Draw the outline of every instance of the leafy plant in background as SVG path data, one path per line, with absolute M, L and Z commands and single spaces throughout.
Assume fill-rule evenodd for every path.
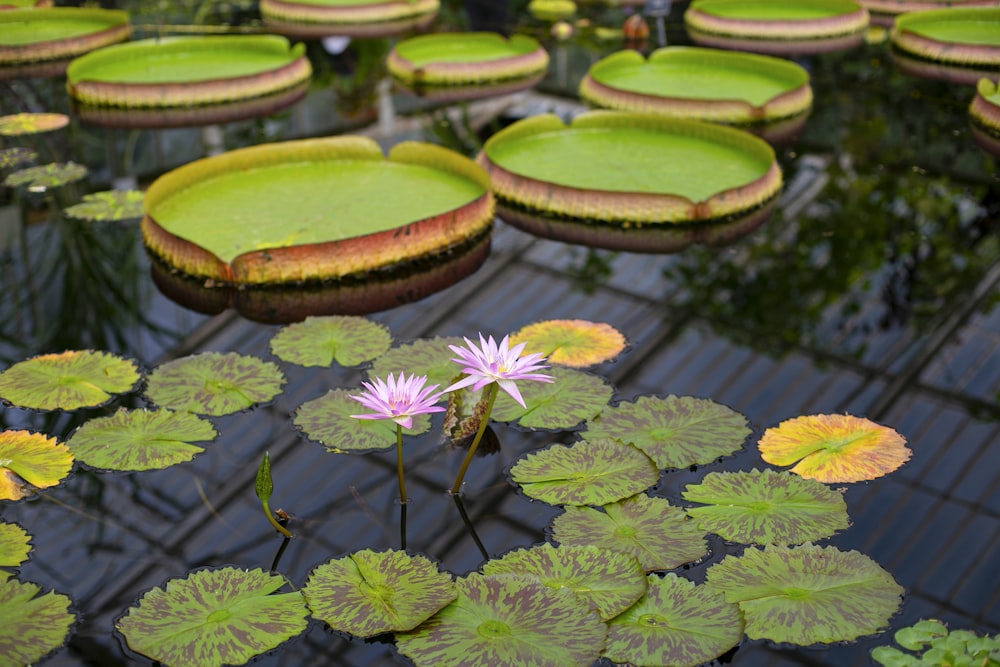
M 889 646 L 880 646 L 873 649 L 871 655 L 874 661 L 885 667 L 1000 667 L 1000 635 L 982 636 L 966 630 L 950 631 L 940 620 L 922 620 L 911 626 L 900 629 L 894 635 L 895 642 L 906 651 Z

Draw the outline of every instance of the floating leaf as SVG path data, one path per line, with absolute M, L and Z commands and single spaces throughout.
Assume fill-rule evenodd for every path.
M 593 440 L 582 440 L 569 445 L 554 445 L 542 450 L 529 453 L 512 466 L 510 473 L 512 480 L 520 485 L 525 495 L 555 505 L 602 505 L 620 500 L 642 492 L 656 484 L 660 474 L 653 462 L 640 450 L 611 439 Z
M 644 570 L 636 558 L 624 553 L 587 546 L 555 546 L 545 543 L 535 547 L 508 552 L 501 558 L 488 561 L 483 565 L 483 573 L 487 575 L 510 574 L 536 576 L 544 585 L 556 589 L 568 589 L 576 593 L 592 608 L 597 610 L 602 620 L 613 618 L 635 603 L 646 592 L 646 579 Z
M 286 640 L 299 634 L 306 628 L 308 611 L 299 591 L 280 594 L 273 593 L 285 584 L 284 578 L 258 569 L 246 571 L 231 566 L 218 569 L 193 572 L 186 578 L 169 580 L 163 588 L 154 588 L 143 595 L 116 623 L 116 628 L 125 638 L 130 649 L 166 665 L 196 665 L 203 667 L 243 664 L 252 658 L 273 649 Z
M 573 667 L 592 664 L 598 657 L 604 645 L 607 629 L 596 614 L 572 591 L 547 587 L 533 577 L 510 575 L 487 576 L 472 574 L 456 582 L 458 598 L 413 631 L 396 635 L 397 649 L 418 667 L 438 667 L 444 665 L 534 665 L 552 667 Z
M 419 339 L 410 344 L 395 347 L 374 360 L 372 369 L 368 373 L 369 377 L 386 377 L 390 372 L 396 375 L 402 372 L 409 374 L 423 375 L 427 377 L 427 385 L 437 384 L 445 388 L 461 375 L 460 368 L 452 359 L 456 354 L 450 350 L 449 345 L 461 345 L 465 342 L 460 337 L 438 337 L 427 339 Z
M 739 643 L 743 634 L 743 620 L 738 606 L 727 602 L 722 594 L 670 573 L 665 576 L 649 575 L 646 594 L 639 602 L 609 622 L 609 634 L 604 656 L 615 663 L 626 663 L 639 667 L 658 667 L 664 665 L 675 667 L 693 667 L 708 662 L 721 655 Z
M 28 665 L 36 662 L 63 644 L 76 617 L 69 611 L 70 599 L 64 595 L 51 591 L 38 597 L 40 586 L 11 579 L 0 583 L 0 658 L 4 665 Z
M 0 374 L 0 397 L 19 407 L 46 410 L 58 409 L 71 410 L 79 408 L 100 406 L 110 400 L 113 393 L 125 393 L 133 390 L 140 380 L 140 375 L 135 362 L 104 352 L 84 350 L 42 355 L 15 364 Z
M 216 416 L 229 414 L 250 408 L 256 404 L 269 401 L 279 394 L 285 379 L 277 365 L 254 357 L 235 353 L 219 353 L 209 352 L 177 359 L 161 365 L 149 376 L 146 394 L 151 401 L 165 408 Z
M 635 556 L 646 571 L 667 570 L 701 559 L 707 554 L 705 535 L 685 514 L 682 509 L 672 506 L 664 499 L 640 495 L 603 506 L 603 511 L 587 507 L 565 507 L 564 513 L 555 517 L 551 527 L 553 540 L 565 545 L 592 545 L 603 549 L 616 550 Z
M 695 464 L 706 464 L 719 457 L 729 455 L 740 449 L 750 430 L 744 417 L 736 411 L 710 400 L 691 397 L 680 397 L 671 395 L 664 398 L 647 396 L 638 398 L 634 403 L 622 403 L 601 413 L 597 419 L 588 422 L 587 436 L 593 438 L 613 438 L 632 443 L 652 458 L 660 469 L 688 467 Z
M 48 189 L 62 186 L 82 179 L 89 173 L 85 166 L 71 162 L 67 163 L 52 163 L 23 169 L 9 174 L 4 181 L 5 185 L 12 187 L 25 186 L 32 192 L 43 192 Z
M 78 219 L 92 221 L 124 221 L 141 219 L 144 213 L 143 206 L 144 193 L 138 190 L 111 190 L 84 195 L 82 201 L 65 209 L 66 215 Z
M 350 316 L 326 316 L 322 317 L 308 317 L 302 322 L 289 325 L 281 329 L 271 340 L 270 347 L 273 354 L 282 360 L 304 366 L 330 367 L 334 361 L 343 366 L 356 366 L 374 359 L 388 350 L 393 339 L 387 327 L 362 317 Z
M 320 397 L 304 403 L 295 413 L 293 422 L 309 438 L 324 445 L 329 452 L 334 453 L 383 449 L 396 444 L 396 424 L 391 420 L 368 420 L 358 419 L 350 416 L 365 411 L 360 403 L 350 398 L 351 390 L 335 389 Z M 426 414 L 414 415 L 412 428 L 402 430 L 405 435 L 417 435 L 430 430 L 430 417 Z
M 9 147 L 0 149 L 0 169 L 15 169 L 31 163 L 38 157 L 38 153 L 34 150 L 26 147 Z
M 70 472 L 74 459 L 66 445 L 57 442 L 56 438 L 21 430 L 9 430 L 0 432 L 0 500 L 18 500 L 33 494 L 37 490 L 55 486 Z
M 411 630 L 456 598 L 457 594 L 451 574 L 440 571 L 435 563 L 425 557 L 400 551 L 377 552 L 366 549 L 325 563 L 314 569 L 302 591 L 313 616 L 329 625 L 332 629 L 361 637 L 370 637 L 378 634 Z
M 708 569 L 706 584 L 723 593 L 728 601 L 738 603 L 744 614 L 747 637 L 803 645 L 849 641 L 880 631 L 899 607 L 903 590 L 886 571 L 865 555 L 855 551 L 842 552 L 834 548 L 808 544 L 798 547 L 769 546 L 762 549 L 749 549 L 740 557 L 728 556 Z
M 544 372 L 554 378 L 554 382 L 521 382 L 518 386 L 527 407 L 523 407 L 504 392 L 499 393 L 491 417 L 498 421 L 518 423 L 521 427 L 535 429 L 569 429 L 594 416 L 606 407 L 613 394 L 613 389 L 602 377 L 566 368 L 551 368 Z
M 5 523 L 0 523 L 0 567 L 17 567 L 26 560 L 31 549 L 30 544 L 30 535 L 17 524 Z M 0 570 L 0 576 L 4 575 Z
M 609 324 L 592 322 L 584 320 L 550 320 L 527 325 L 510 336 L 511 345 L 525 343 L 525 352 L 541 352 L 549 363 L 578 368 L 587 367 L 611 360 L 624 350 L 626 343 L 624 336 Z
M 191 459 L 204 448 L 189 443 L 212 440 L 218 435 L 211 423 L 193 414 L 185 412 L 134 410 L 121 410 L 111 416 L 90 420 L 77 429 L 67 443 L 71 451 L 77 459 L 94 468 L 124 471 L 138 471 L 164 468 Z
M 894 430 L 866 419 L 845 415 L 812 415 L 793 418 L 766 430 L 758 444 L 761 456 L 766 462 L 779 466 L 787 466 L 799 461 L 790 471 L 804 477 L 827 483 L 839 483 L 872 480 L 897 469 L 912 456 L 904 438 Z
M 58 130 L 69 124 L 69 117 L 63 114 L 55 113 L 32 113 L 26 112 L 10 115 L 0 116 L 0 136 L 18 136 L 43 133 Z
M 710 505 L 706 507 L 687 508 L 687 514 L 697 521 L 699 527 L 731 541 L 746 544 L 799 544 L 825 538 L 848 527 L 849 523 L 846 504 L 841 493 L 813 480 L 804 479 L 786 472 L 752 470 L 748 472 L 709 473 L 699 485 L 689 485 L 682 495 L 685 500 Z

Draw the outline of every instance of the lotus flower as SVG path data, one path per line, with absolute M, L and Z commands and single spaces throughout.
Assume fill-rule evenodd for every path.
M 413 417 L 417 415 L 444 411 L 443 407 L 435 405 L 443 392 L 432 393 L 439 386 L 436 384 L 424 387 L 428 377 L 412 374 L 409 378 L 402 372 L 396 380 L 391 372 L 385 381 L 377 377 L 372 382 L 361 382 L 365 389 L 362 395 L 349 397 L 374 411 L 371 413 L 350 415 L 355 418 L 372 420 L 389 419 L 404 428 L 412 428 Z
M 491 383 L 495 383 L 522 406 L 526 407 L 515 381 L 526 380 L 554 382 L 551 376 L 533 372 L 549 367 L 538 363 L 545 360 L 542 354 L 536 353 L 520 356 L 526 344 L 522 343 L 509 348 L 508 335 L 498 345 L 492 336 L 487 340 L 479 333 L 480 344 L 478 347 L 466 337 L 466 347 L 450 345 L 450 349 L 458 355 L 453 361 L 467 365 L 461 370 L 468 375 L 443 391 L 448 392 L 472 385 L 474 390 L 479 390 Z

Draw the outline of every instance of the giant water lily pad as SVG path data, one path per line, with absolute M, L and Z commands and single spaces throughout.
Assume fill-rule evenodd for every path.
M 953 7 L 905 13 L 897 18 L 890 36 L 894 47 L 913 57 L 961 67 L 988 67 L 995 72 L 1000 66 L 1000 6 L 986 7 Z
M 902 436 L 892 429 L 863 418 L 846 415 L 810 415 L 787 420 L 765 431 L 758 444 L 761 456 L 766 462 L 779 466 L 793 465 L 791 472 L 826 483 L 854 482 L 875 479 L 897 469 L 910 458 L 911 452 Z
M 418 667 L 437 667 L 450 664 L 501 665 L 544 665 L 550 667 L 572 667 L 591 664 L 598 658 L 604 646 L 607 629 L 596 612 L 570 590 L 550 588 L 534 577 L 511 575 L 486 576 L 472 574 L 456 582 L 458 598 L 413 631 L 396 635 L 397 649 Z
M 324 445 L 329 453 L 355 452 L 382 449 L 396 444 L 396 424 L 391 420 L 358 419 L 350 415 L 364 413 L 363 407 L 349 396 L 359 394 L 361 390 L 352 391 L 341 389 L 335 389 L 300 406 L 294 416 L 294 424 L 310 439 Z M 404 435 L 417 435 L 430 430 L 430 417 L 426 414 L 414 415 L 412 428 L 403 428 Z
M 665 576 L 649 575 L 646 595 L 640 601 L 609 623 L 609 634 L 604 656 L 616 663 L 625 663 L 639 667 L 655 667 L 666 665 L 673 667 L 693 667 L 711 661 L 738 644 L 743 634 L 743 620 L 738 606 L 726 601 L 722 594 L 670 573 Z
M 111 190 L 84 195 L 82 201 L 69 207 L 64 211 L 68 216 L 79 219 L 97 222 L 102 221 L 115 221 L 119 222 L 139 220 L 143 215 L 143 204 L 144 192 L 137 190 Z
M 158 258 L 187 274 L 236 284 L 286 284 L 306 281 L 363 279 L 368 273 L 408 266 L 489 233 L 494 208 L 487 175 L 470 160 L 447 149 L 419 142 L 396 144 L 386 158 L 375 141 L 361 136 L 342 136 L 263 145 L 229 152 L 185 165 L 157 179 L 147 191 L 143 230 L 147 245 Z
M 799 544 L 825 538 L 849 526 L 847 508 L 841 492 L 829 488 L 818 482 L 784 472 L 752 470 L 748 472 L 709 473 L 698 485 L 688 485 L 682 498 L 708 506 L 687 508 L 688 515 L 694 518 L 701 529 L 714 533 L 729 541 L 747 544 Z
M 524 343 L 526 350 L 540 353 L 546 358 L 546 362 L 575 368 L 587 367 L 612 360 L 625 349 L 627 342 L 625 338 L 619 331 L 609 324 L 579 320 L 548 320 L 527 325 L 510 335 L 510 345 Z
M 440 5 L 440 0 L 260 0 L 260 11 L 266 25 L 271 31 L 298 37 L 322 37 L 336 35 L 360 37 L 384 37 L 423 27 L 434 20 Z
M 969 109 L 970 120 L 974 138 L 982 147 L 996 156 L 1000 156 L 1000 84 L 995 83 L 986 78 L 981 78 L 977 84 L 977 93 Z
M 516 34 L 508 38 L 496 33 L 484 32 L 470 32 L 464 33 L 446 32 L 415 36 L 404 40 L 393 46 L 386 63 L 389 73 L 397 80 L 410 87 L 463 85 L 519 79 L 526 79 L 545 72 L 549 57 L 537 40 L 529 36 Z
M 154 403 L 167 409 L 217 416 L 237 412 L 271 400 L 280 393 L 285 378 L 276 364 L 247 355 L 209 352 L 181 358 L 160 365 L 149 376 L 145 395 Z
M 612 398 L 614 390 L 602 377 L 568 368 L 551 368 L 544 372 L 554 378 L 553 382 L 521 382 L 518 387 L 526 406 L 521 405 L 504 392 L 499 395 L 494 406 L 492 417 L 498 421 L 517 422 L 520 427 L 534 429 L 570 429 L 601 412 Z
M 17 567 L 26 560 L 31 549 L 30 542 L 30 535 L 17 524 L 5 523 L 0 523 L 0 567 Z M 0 576 L 7 576 L 1 570 Z
M 70 599 L 64 595 L 51 591 L 39 596 L 40 586 L 11 579 L 0 582 L 0 654 L 4 665 L 29 665 L 37 662 L 54 650 L 62 646 L 76 617 L 69 609 Z
M 369 373 L 369 377 L 385 377 L 390 373 L 398 374 L 403 372 L 426 376 L 428 385 L 437 384 L 442 387 L 447 387 L 459 378 L 462 374 L 459 366 L 450 359 L 456 355 L 449 346 L 464 344 L 463 338 L 458 337 L 438 337 L 426 339 L 421 339 L 392 348 L 375 360 Z
M 365 549 L 341 558 L 328 561 L 313 570 L 302 591 L 313 616 L 329 625 L 332 629 L 361 637 L 368 637 L 388 632 L 399 632 L 411 630 L 456 598 L 457 593 L 450 573 L 440 571 L 437 565 L 425 557 L 398 551 L 377 552 Z
M 751 432 L 743 415 L 714 401 L 692 397 L 671 396 L 664 397 L 642 396 L 632 403 L 621 403 L 605 410 L 598 417 L 587 424 L 586 436 L 593 439 L 612 438 L 635 445 L 653 459 L 659 468 L 682 468 L 697 464 L 706 464 L 720 457 L 732 454 L 741 448 L 745 439 Z
M 487 575 L 509 574 L 535 576 L 546 586 L 556 589 L 567 589 L 576 593 L 606 621 L 618 615 L 635 603 L 646 591 L 646 574 L 636 558 L 625 553 L 600 549 L 590 546 L 555 546 L 545 543 L 539 546 L 509 552 L 500 558 L 487 561 L 481 570 Z
M 114 10 L 67 8 L 16 9 L 0 12 L 0 65 L 8 66 L 34 62 L 63 60 L 127 39 L 130 33 L 127 12 Z
M 361 317 L 343 316 L 311 317 L 300 323 L 291 324 L 280 331 L 271 339 L 270 346 L 272 353 L 282 360 L 305 366 L 330 367 L 334 361 L 344 366 L 356 366 L 374 359 L 388 350 L 392 342 L 392 336 L 386 326 Z
M 308 624 L 308 611 L 300 592 L 276 593 L 285 583 L 284 577 L 258 569 L 248 570 L 226 567 L 218 569 L 193 572 L 186 577 L 168 581 L 163 588 L 155 588 L 147 592 L 116 623 L 116 628 L 124 637 L 130 649 L 165 665 L 198 665 L 202 667 L 243 664 L 255 657 L 273 649 L 288 639 L 301 633 Z
M 51 487 L 56 485 L 70 473 L 74 458 L 66 445 L 57 442 L 56 438 L 21 430 L 7 430 L 0 432 L 0 500 L 17 500 L 34 494 L 37 490 Z
M 864 554 L 809 544 L 798 547 L 769 546 L 762 549 L 749 549 L 741 556 L 728 556 L 708 569 L 706 585 L 725 594 L 726 600 L 739 604 L 744 615 L 747 637 L 803 645 L 849 641 L 881 631 L 899 607 L 903 590 L 888 573 Z
M 0 374 L 0 397 L 18 407 L 46 410 L 73 410 L 78 408 L 99 406 L 111 400 L 113 394 L 126 393 L 133 390 L 141 378 L 135 362 L 106 352 L 83 350 L 41 355 L 15 364 Z

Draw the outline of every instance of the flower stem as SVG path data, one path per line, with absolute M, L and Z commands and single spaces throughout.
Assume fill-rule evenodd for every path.
M 487 406 L 479 425 L 477 432 L 458 473 L 456 480 L 451 490 L 451 494 L 459 494 L 464 476 L 487 427 L 494 403 L 498 393 L 499 385 L 494 382 L 489 385 L 487 391 Z
M 406 504 L 407 498 L 404 481 L 404 476 L 402 454 L 402 426 L 397 423 L 396 428 L 397 441 L 396 442 L 397 464 L 397 472 L 401 503 Z

